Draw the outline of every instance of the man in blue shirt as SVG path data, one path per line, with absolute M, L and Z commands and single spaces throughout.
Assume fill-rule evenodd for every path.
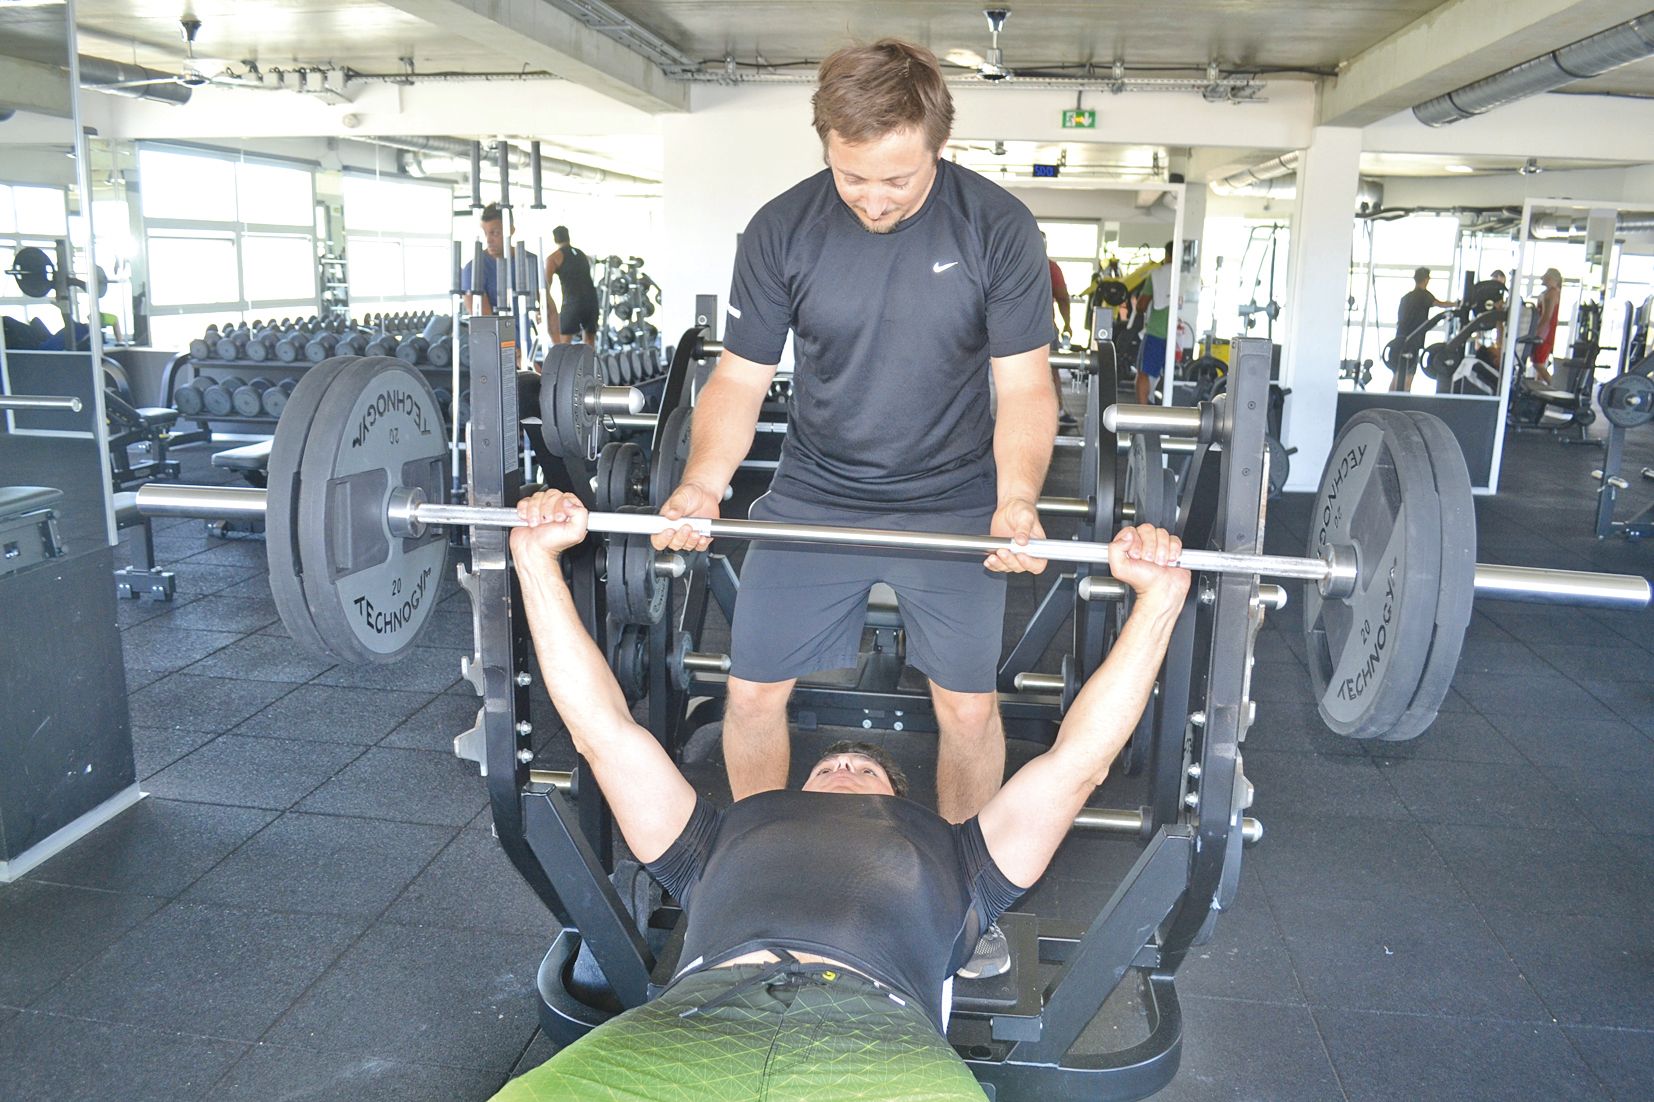
M 496 204 L 490 204 L 483 210 L 481 218 L 486 253 L 479 297 L 476 293 L 472 262 L 467 262 L 462 273 L 462 289 L 465 293 L 465 308 L 468 315 L 490 315 L 500 312 L 502 302 L 499 286 L 506 245 L 501 208 Z M 516 277 L 519 282 L 526 282 L 529 295 L 537 300 L 539 260 L 534 253 L 528 252 L 525 270 Z

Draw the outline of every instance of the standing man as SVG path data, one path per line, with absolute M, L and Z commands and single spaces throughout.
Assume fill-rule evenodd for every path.
M 1436 298 L 1428 288 L 1431 273 L 1429 267 L 1418 267 L 1414 273 L 1415 287 L 1400 298 L 1394 352 L 1391 356 L 1395 363 L 1391 391 L 1404 392 L 1409 390 L 1419 355 L 1424 349 L 1430 311 L 1434 308 L 1455 305 Z
M 1054 335 L 1050 274 L 1035 218 L 1019 200 L 985 178 L 940 158 L 954 113 L 935 55 L 920 46 L 888 39 L 838 51 L 821 64 L 813 118 L 828 167 L 763 206 L 741 237 L 728 308 L 724 353 L 695 407 L 692 448 L 682 483 L 661 510 L 665 517 L 717 516 L 723 490 L 752 444 L 755 422 L 790 330 L 793 335 L 795 396 L 790 426 L 771 489 L 750 510 L 754 519 L 997 535 L 1022 540 L 1043 535 L 1036 510 L 1058 420 L 1047 349 Z M 735 799 L 784 787 L 788 777 L 787 699 L 798 676 L 856 662 L 869 588 L 883 580 L 897 592 L 908 640 L 909 663 L 928 677 L 939 728 L 938 810 L 949 822 L 961 823 L 980 810 L 1004 780 L 1004 739 L 995 694 L 1007 571 L 1043 571 L 1046 562 L 1003 550 L 986 560 L 755 543 L 746 555 L 734 617 L 723 745 Z M 704 549 L 708 544 L 687 527 L 656 536 L 656 547 Z M 989 410 L 990 374 L 997 394 L 997 419 Z
M 553 238 L 558 248 L 548 256 L 545 267 L 548 302 L 548 318 L 557 318 L 554 342 L 569 344 L 577 333 L 583 334 L 586 344 L 595 344 L 598 321 L 598 298 L 593 281 L 589 255 L 570 245 L 570 232 L 565 225 L 553 228 Z M 558 314 L 549 295 L 551 281 L 554 275 L 558 278 L 563 298 L 562 310 Z
M 467 315 L 483 316 L 497 314 L 502 303 L 499 282 L 506 245 L 502 211 L 498 204 L 489 204 L 482 210 L 481 219 L 486 255 L 482 280 L 476 281 L 473 269 L 474 261 L 468 261 L 463 269 L 461 286 L 465 294 L 464 302 Z M 530 286 L 530 294 L 537 294 L 537 271 L 539 259 L 533 252 L 527 252 L 527 274 L 522 277 Z M 510 288 L 505 291 L 508 298 Z
M 1169 240 L 1165 245 L 1162 263 L 1152 270 L 1144 284 L 1148 293 L 1142 296 L 1143 308 L 1147 311 L 1135 385 L 1138 404 L 1147 404 L 1150 400 L 1155 380 L 1159 379 L 1164 367 L 1175 274 L 1172 262 L 1174 246 Z
M 1539 339 L 1531 354 L 1531 360 L 1536 378 L 1542 386 L 1552 386 L 1552 377 L 1548 364 L 1554 350 L 1559 311 L 1562 276 L 1557 268 L 1547 268 L 1542 277 L 1542 291 L 1538 303 L 1535 326 L 1532 331 Z

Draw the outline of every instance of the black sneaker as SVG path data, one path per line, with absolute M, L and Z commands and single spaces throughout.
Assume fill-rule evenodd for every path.
M 955 974 L 962 979 L 974 979 L 998 976 L 1010 970 L 1011 959 L 1008 939 L 996 924 L 992 924 L 981 936 L 970 959 Z

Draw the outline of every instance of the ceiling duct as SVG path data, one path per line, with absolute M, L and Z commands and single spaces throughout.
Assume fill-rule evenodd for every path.
M 1414 106 L 1413 113 L 1420 122 L 1433 127 L 1447 125 L 1539 93 L 1544 93 L 1654 55 L 1654 12 L 1647 13 Z
M 1537 239 L 1566 239 L 1583 240 L 1587 232 L 1587 220 L 1581 218 L 1554 217 L 1550 218 L 1536 218 L 1532 226 L 1532 236 Z M 1654 233 L 1654 215 L 1647 212 L 1621 212 L 1615 222 L 1615 237 L 1635 234 Z
M 1209 189 L 1221 196 L 1242 196 L 1292 199 L 1296 197 L 1296 177 L 1301 155 L 1295 150 L 1208 182 Z M 1362 176 L 1358 181 L 1356 212 L 1361 214 L 1382 207 L 1383 187 L 1381 180 Z
M 89 89 L 126 97 L 180 105 L 189 103 L 194 88 L 179 82 L 175 74 L 82 54 L 78 59 L 80 85 Z

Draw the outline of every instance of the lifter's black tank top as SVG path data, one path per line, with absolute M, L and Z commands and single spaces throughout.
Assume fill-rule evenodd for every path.
M 940 1030 L 943 984 L 969 956 L 980 934 L 1023 892 L 1004 878 L 988 853 L 977 819 L 954 826 L 919 804 L 899 797 L 775 790 L 749 797 L 720 812 L 701 800 L 684 832 L 649 870 L 683 905 L 688 921 L 679 970 L 709 966 L 766 947 L 821 954 L 885 983 L 921 1006 Z

